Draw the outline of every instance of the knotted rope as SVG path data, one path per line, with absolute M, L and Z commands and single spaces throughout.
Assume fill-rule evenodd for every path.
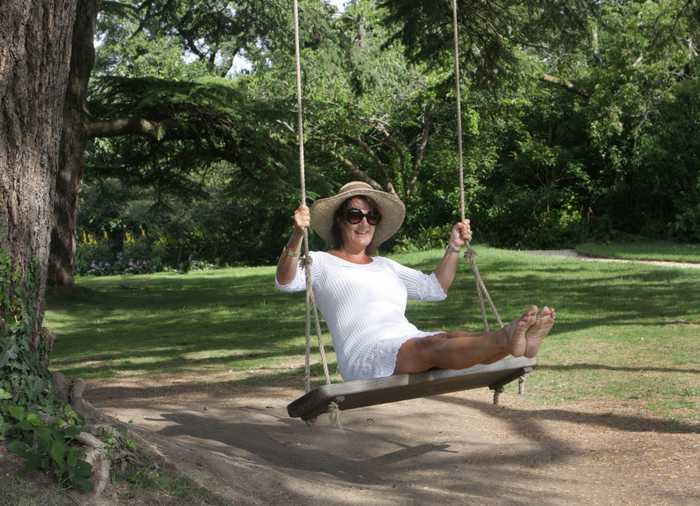
M 461 221 L 465 220 L 465 201 L 463 155 L 463 140 L 462 121 L 459 53 L 458 11 L 457 4 L 457 0 L 453 0 L 453 25 L 455 90 L 456 100 L 457 132 L 458 159 L 460 194 L 460 211 Z M 491 309 L 494 313 L 498 322 L 500 328 L 504 326 L 497 310 L 484 283 L 477 265 L 476 264 L 476 252 L 472 249 L 470 244 L 467 243 L 464 257 L 474 275 L 479 302 L 482 320 L 486 331 L 490 330 L 488 319 L 486 313 L 485 301 L 487 301 Z
M 309 252 L 309 242 L 308 229 L 304 229 L 302 252 L 300 261 L 305 272 L 306 288 L 306 305 L 305 338 L 306 343 L 305 356 L 305 392 L 309 392 L 311 388 L 310 356 L 311 352 L 311 317 L 313 313 L 315 328 L 326 384 L 331 384 L 331 380 L 322 335 L 320 321 L 313 291 L 311 274 L 312 262 Z M 298 0 L 294 0 L 293 6 L 295 55 L 296 73 L 296 86 L 298 115 L 297 119 L 298 127 L 297 127 L 299 151 L 300 185 L 301 203 L 306 205 L 304 142 L 303 117 L 303 100 L 302 89 L 299 26 Z M 331 403 L 330 408 L 331 421 L 340 428 L 339 408 L 336 403 Z

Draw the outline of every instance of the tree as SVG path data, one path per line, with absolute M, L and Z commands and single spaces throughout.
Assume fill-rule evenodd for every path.
M 56 187 L 58 192 L 51 255 L 51 281 L 58 285 L 71 284 L 73 280 L 78 195 L 84 164 L 84 152 L 89 140 L 94 138 L 132 135 L 161 140 L 161 135 L 172 123 L 167 114 L 168 99 L 162 105 L 150 103 L 151 116 L 138 116 L 139 111 L 119 111 L 127 115 L 106 117 L 93 116 L 87 105 L 89 80 L 93 69 L 93 46 L 96 18 L 99 14 L 107 34 L 117 32 L 119 37 L 126 38 L 143 34 L 148 37 L 176 37 L 187 52 L 205 63 L 209 72 L 223 76 L 229 72 L 234 57 L 246 51 L 258 51 L 260 46 L 273 45 L 274 40 L 286 40 L 282 37 L 270 36 L 286 25 L 289 17 L 288 6 L 285 2 L 267 2 L 259 0 L 242 0 L 235 2 L 220 0 L 205 0 L 194 2 L 166 0 L 130 0 L 100 3 L 102 10 L 98 12 L 95 0 L 82 0 L 77 15 L 73 51 L 78 56 L 71 61 L 71 84 L 66 102 L 66 127 L 63 141 L 64 147 L 59 178 Z M 135 99 L 146 90 L 124 84 L 125 78 L 119 81 L 121 91 L 132 89 Z M 151 89 L 162 92 L 169 88 L 162 83 L 159 87 L 151 82 Z M 212 150 L 205 146 L 201 157 L 211 159 Z M 202 137 L 189 128 L 189 139 Z M 123 25 L 134 29 L 124 34 Z M 309 8 L 312 15 L 319 9 Z M 183 136 L 182 127 L 176 135 Z
M 93 43 L 97 10 L 96 0 L 77 0 L 77 8 L 71 43 L 71 53 L 69 83 L 67 88 L 63 116 L 64 126 L 61 141 L 61 151 L 59 169 L 56 179 L 56 194 L 54 203 L 49 264 L 49 279 L 51 284 L 60 286 L 72 284 L 76 249 L 75 238 L 79 189 L 84 167 L 84 158 L 88 140 L 83 130 L 85 105 L 88 89 L 88 82 L 94 63 L 94 48 Z
M 22 0 L 5 0 L 0 21 L 0 35 L 3 41 L 0 47 L 0 68 L 2 72 L 0 83 L 0 115 L 3 127 L 0 131 L 0 250 L 8 255 L 9 265 L 2 274 L 4 291 L 24 290 L 27 304 L 23 318 L 29 320 L 32 331 L 30 338 L 35 347 L 39 345 L 47 271 L 55 183 L 60 163 L 60 143 L 64 128 L 64 113 L 72 47 L 71 43 L 77 0 L 47 0 L 40 2 L 26 2 Z M 9 331 L 7 326 L 16 315 L 2 314 L 3 332 Z
M 696 127 L 698 67 L 698 2 L 682 0 L 664 1 L 576 2 L 510 0 L 503 2 L 459 2 L 463 76 L 471 100 L 466 103 L 475 110 L 480 120 L 480 134 L 470 138 L 472 151 L 492 151 L 476 183 L 482 187 L 480 222 L 495 232 L 495 244 L 549 246 L 577 240 L 576 233 L 610 235 L 622 232 L 688 240 L 698 237 L 694 223 L 700 201 L 697 141 L 690 134 Z M 445 55 L 451 51 L 450 2 L 397 1 L 381 2 L 388 8 L 390 21 L 397 23 L 396 37 L 404 42 L 411 57 L 437 67 L 445 65 Z

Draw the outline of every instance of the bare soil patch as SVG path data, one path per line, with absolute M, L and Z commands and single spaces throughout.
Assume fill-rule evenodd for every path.
M 618 263 L 635 263 L 651 265 L 668 267 L 685 268 L 700 269 L 700 263 L 670 261 L 652 260 L 621 259 L 583 255 L 572 249 L 565 249 L 563 250 L 523 250 L 522 253 L 530 254 L 540 256 L 553 256 L 575 258 L 584 261 L 592 261 Z
M 480 390 L 420 399 L 342 413 L 343 431 L 332 427 L 324 416 L 312 427 L 287 416 L 286 405 L 301 393 L 298 386 L 283 382 L 262 386 L 223 381 L 201 384 L 202 378 L 157 378 L 150 381 L 136 380 L 93 382 L 86 397 L 99 407 L 147 435 L 179 469 L 232 504 L 270 505 L 439 504 L 528 504 L 548 505 L 573 504 L 686 505 L 700 504 L 700 425 L 658 419 L 644 412 L 634 401 L 622 403 L 581 403 L 552 407 L 537 406 L 526 397 L 502 395 L 501 406 L 492 406 L 490 391 Z

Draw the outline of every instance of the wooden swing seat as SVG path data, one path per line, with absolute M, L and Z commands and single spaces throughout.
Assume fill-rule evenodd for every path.
M 324 385 L 308 392 L 286 406 L 290 417 L 299 417 L 306 421 L 311 420 L 328 411 L 331 403 L 335 402 L 340 410 L 345 410 L 458 391 L 484 387 L 500 392 L 503 386 L 531 372 L 536 366 L 536 359 L 523 357 L 510 357 L 488 365 L 477 365 L 463 370 L 448 370 L 436 369 L 424 373 L 396 375 L 377 379 L 348 381 L 343 383 Z

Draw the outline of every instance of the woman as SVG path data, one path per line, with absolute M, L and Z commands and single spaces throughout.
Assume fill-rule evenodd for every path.
M 540 311 L 534 306 L 521 317 L 499 330 L 491 332 L 426 332 L 418 329 L 405 318 L 407 298 L 422 300 L 444 300 L 456 274 L 460 250 L 472 237 L 469 220 L 454 224 L 444 256 L 433 273 L 428 275 L 381 256 L 373 256 L 379 245 L 397 232 L 405 217 L 405 207 L 398 197 L 375 189 L 363 182 L 351 182 L 342 187 L 337 195 L 316 201 L 310 209 L 302 204 L 294 213 L 294 229 L 277 265 L 276 285 L 281 291 L 304 291 L 306 280 L 298 259 L 304 228 L 311 226 L 332 248 L 327 252 L 312 252 L 312 284 L 317 304 L 329 327 L 332 336 L 340 373 L 345 380 L 378 378 L 395 374 L 424 372 L 433 368 L 462 369 L 473 365 L 498 361 L 508 355 L 535 357 L 542 341 L 553 327 L 555 311 L 546 307 Z

